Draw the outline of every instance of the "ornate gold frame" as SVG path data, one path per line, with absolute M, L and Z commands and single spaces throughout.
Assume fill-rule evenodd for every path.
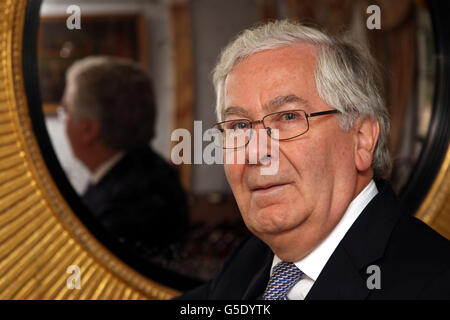
M 25 92 L 22 65 L 22 40 L 27 0 L 5 0 L 0 3 L 0 202 L 0 299 L 167 299 L 180 293 L 159 284 L 141 275 L 118 259 L 100 243 L 96 239 L 79 220 L 63 198 L 53 180 L 43 159 L 32 129 Z M 435 181 L 417 215 L 421 219 L 446 236 L 450 238 L 450 148 Z M 81 289 L 67 289 L 66 282 L 69 276 L 66 270 L 69 265 L 78 265 L 81 269 Z
M 161 285 L 139 274 L 117 258 L 100 243 L 95 238 L 82 224 L 67 204 L 53 181 L 42 157 L 32 129 L 25 92 L 22 65 L 22 40 L 27 0 L 8 0 L 0 2 L 0 84 L 0 166 L 0 299 L 167 299 L 180 293 L 172 289 Z M 69 265 L 78 265 L 81 270 L 81 289 L 67 289 L 66 282 L 70 275 L 66 271 Z

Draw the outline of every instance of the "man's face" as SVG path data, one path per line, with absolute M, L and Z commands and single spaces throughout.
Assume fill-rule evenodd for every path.
M 66 113 L 66 117 L 65 122 L 66 132 L 70 142 L 74 155 L 78 158 L 80 158 L 80 153 L 82 149 L 81 130 L 81 126 L 79 122 L 75 120 L 74 115 L 74 107 L 73 103 L 74 87 L 68 83 L 64 91 L 63 102 L 62 103 Z
M 94 121 L 90 119 L 84 118 L 79 119 L 76 115 L 74 100 L 74 86 L 69 83 L 65 89 L 62 103 L 66 113 L 66 117 L 65 122 L 66 132 L 70 142 L 73 153 L 78 159 L 86 165 L 88 165 L 87 160 L 91 155 L 93 151 L 92 148 L 92 143 L 95 139 L 96 135 L 93 125 Z
M 293 261 L 301 259 L 319 244 L 334 228 L 356 194 L 357 172 L 355 168 L 355 136 L 352 131 L 346 133 L 340 128 L 337 118 L 332 114 L 309 119 L 310 128 L 306 134 L 291 140 L 277 142 L 269 139 L 269 143 L 279 145 L 279 157 L 272 157 L 271 161 L 279 161 L 278 170 L 275 175 L 261 175 L 262 164 L 225 164 L 225 172 L 245 222 L 250 231 L 267 243 L 282 260 Z M 316 89 L 314 72 L 316 63 L 317 49 L 311 46 L 299 44 L 254 54 L 237 64 L 227 78 L 225 85 L 225 120 L 240 118 L 258 120 L 272 112 L 293 109 L 302 109 L 309 113 L 334 109 L 320 98 Z M 266 108 L 277 98 L 293 95 L 297 97 L 296 101 L 277 106 L 275 110 Z M 251 153 L 258 153 L 257 144 L 249 144 L 245 150 L 247 159 Z M 255 129 L 261 129 L 262 125 L 256 125 Z M 251 139 L 256 139 L 257 131 Z

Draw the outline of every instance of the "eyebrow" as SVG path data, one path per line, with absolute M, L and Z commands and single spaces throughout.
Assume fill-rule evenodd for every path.
M 223 118 L 228 115 L 239 115 L 248 118 L 249 116 L 249 114 L 247 110 L 241 107 L 237 106 L 230 106 L 225 109 L 223 113 Z
M 275 112 L 281 107 L 287 104 L 292 103 L 300 104 L 305 107 L 309 107 L 309 105 L 308 101 L 293 94 L 288 94 L 290 95 L 286 95 L 278 96 L 273 99 L 263 106 L 263 110 L 264 109 L 269 113 Z
M 267 103 L 263 105 L 263 109 L 270 113 L 275 112 L 281 107 L 287 104 L 291 103 L 295 103 L 303 105 L 305 107 L 309 107 L 310 105 L 308 101 L 293 94 L 285 95 L 278 96 L 273 99 Z M 223 113 L 223 119 L 228 115 L 238 115 L 249 119 L 249 112 L 245 108 L 237 106 L 230 106 L 225 109 Z

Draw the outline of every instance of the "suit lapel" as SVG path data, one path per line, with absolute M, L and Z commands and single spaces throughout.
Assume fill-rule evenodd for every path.
M 343 248 L 338 247 L 321 273 L 308 294 L 305 300 L 321 300 L 340 299 L 344 300 L 349 299 L 355 299 L 362 300 L 366 298 L 369 292 L 364 279 L 360 276 L 359 272 L 352 263 L 352 262 Z
M 391 188 L 386 182 L 378 181 L 377 186 L 379 192 L 363 211 L 344 237 L 330 258 L 305 299 L 309 300 L 318 299 L 365 299 L 370 292 L 366 285 L 367 278 L 370 274 L 366 273 L 367 267 L 372 264 L 376 264 L 376 260 L 381 259 L 383 255 L 391 233 L 401 215 L 401 210 L 399 207 L 397 198 Z
M 270 277 L 270 271 L 273 259 L 273 254 L 269 247 L 265 247 L 267 248 L 264 253 L 264 257 L 260 266 L 259 269 L 257 269 L 249 283 L 248 287 L 242 298 L 244 300 L 255 300 L 260 298 L 264 291 L 266 287 Z

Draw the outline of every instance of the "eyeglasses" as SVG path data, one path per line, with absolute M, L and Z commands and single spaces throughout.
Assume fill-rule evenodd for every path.
M 237 119 L 224 121 L 213 125 L 220 133 L 219 137 L 214 139 L 214 143 L 218 146 L 224 149 L 234 149 L 246 146 L 249 142 L 253 133 L 253 125 L 261 123 L 271 139 L 282 141 L 292 139 L 300 136 L 306 133 L 309 129 L 309 118 L 325 115 L 339 113 L 337 109 L 332 110 L 322 111 L 308 114 L 303 110 L 298 109 L 294 110 L 290 110 L 277 112 L 266 115 L 261 120 L 251 121 L 247 119 Z M 272 136 L 273 130 L 278 130 L 278 138 Z

